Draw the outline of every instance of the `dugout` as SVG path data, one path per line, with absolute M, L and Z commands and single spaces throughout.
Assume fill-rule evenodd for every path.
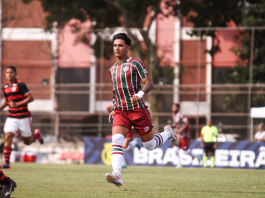
M 250 130 L 251 128 L 250 135 L 251 139 L 249 140 L 253 141 L 253 119 L 256 118 L 265 118 L 265 107 L 254 107 L 252 108 L 251 109 L 250 114 L 251 122 L 251 126 Z

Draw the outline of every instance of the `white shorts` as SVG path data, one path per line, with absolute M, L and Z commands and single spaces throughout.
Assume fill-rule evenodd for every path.
M 32 117 L 27 117 L 29 118 L 23 118 L 19 119 L 13 118 L 7 118 L 5 123 L 4 130 L 5 133 L 10 132 L 14 133 L 15 135 L 18 130 L 19 130 L 21 134 L 22 137 L 28 137 L 32 135 L 32 131 L 31 127 Z

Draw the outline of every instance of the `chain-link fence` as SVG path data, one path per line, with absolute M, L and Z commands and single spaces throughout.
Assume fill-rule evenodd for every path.
M 5 68 L 9 65 L 17 66 L 18 78 L 27 84 L 35 99 L 33 103 L 29 105 L 33 116 L 32 128 L 39 128 L 46 134 L 53 134 L 67 137 L 98 136 L 110 135 L 112 124 L 108 122 L 108 113 L 106 106 L 111 105 L 112 93 L 112 85 L 109 70 L 110 66 L 116 62 L 113 54 L 111 37 L 117 32 L 127 32 L 132 39 L 132 45 L 129 55 L 142 61 L 145 65 L 155 85 L 152 91 L 144 97 L 150 110 L 155 127 L 153 131 L 158 132 L 163 130 L 164 125 L 171 123 L 172 114 L 171 107 L 173 103 L 180 103 L 182 112 L 187 116 L 191 124 L 190 129 L 193 138 L 197 138 L 200 134 L 201 127 L 205 125 L 206 119 L 211 117 L 214 125 L 218 127 L 221 133 L 230 134 L 236 134 L 237 139 L 251 139 L 250 108 L 255 107 L 265 106 L 264 93 L 265 53 L 265 27 L 251 27 L 247 28 L 201 28 L 161 29 L 151 28 L 148 32 L 137 28 L 125 29 L 121 28 L 92 30 L 88 31 L 58 30 L 54 29 L 50 32 L 46 32 L 40 29 L 29 33 L 24 30 L 24 37 L 14 28 L 2 29 L 2 59 L 1 70 L 2 84 L 5 83 Z M 1 126 L 2 128 L 7 114 L 4 110 L 1 114 Z M 261 119 L 254 119 L 254 131 L 258 130 L 256 125 L 265 120 Z

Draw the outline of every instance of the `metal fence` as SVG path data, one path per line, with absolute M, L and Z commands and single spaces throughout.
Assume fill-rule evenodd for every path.
M 181 111 L 190 119 L 192 137 L 197 138 L 201 129 L 208 117 L 212 117 L 214 125 L 218 126 L 221 133 L 230 134 L 237 134 L 239 139 L 252 139 L 253 135 L 250 132 L 250 107 L 265 106 L 264 94 L 265 90 L 265 84 L 259 80 L 262 73 L 259 69 L 265 65 L 265 60 L 260 57 L 260 53 L 265 45 L 265 41 L 261 38 L 265 33 L 265 27 L 242 27 L 238 28 L 192 28 L 170 29 L 153 29 L 149 31 L 155 36 L 155 43 L 150 35 L 148 40 L 144 38 L 149 35 L 142 29 L 130 29 L 124 30 L 131 36 L 133 41 L 130 55 L 144 62 L 155 85 L 153 90 L 143 98 L 148 104 L 155 126 L 154 131 L 158 132 L 163 130 L 164 125 L 171 123 L 171 105 L 177 102 L 181 104 Z M 75 55 L 72 61 L 61 59 L 64 55 L 61 47 L 64 43 L 59 36 L 68 31 L 54 30 L 50 33 L 42 33 L 54 35 L 54 38 L 35 40 L 31 39 L 17 40 L 12 37 L 2 36 L 2 58 L 1 71 L 2 83 L 6 82 L 4 78 L 5 66 L 12 64 L 18 68 L 18 77 L 27 84 L 39 105 L 48 105 L 46 111 L 44 106 L 34 106 L 32 128 L 40 128 L 46 134 L 81 137 L 84 135 L 99 136 L 111 135 L 111 123 L 108 123 L 108 113 L 105 106 L 110 103 L 112 96 L 112 85 L 108 70 L 115 60 L 112 50 L 111 35 L 115 33 L 116 29 L 92 30 L 80 36 L 88 36 L 90 40 L 80 41 L 72 46 L 80 45 L 90 51 L 90 58 L 78 60 L 75 49 L 67 49 Z M 31 46 L 30 41 L 35 46 L 42 43 L 43 49 L 39 46 L 38 58 L 33 57 L 32 49 L 26 58 L 20 55 L 29 49 L 22 47 L 19 52 L 17 46 Z M 1 127 L 3 127 L 7 112 L 1 112 Z M 176 37 L 167 39 L 164 35 L 170 32 Z M 257 130 L 256 124 L 265 120 L 257 119 L 254 122 L 254 131 Z M 77 33 L 69 32 L 78 37 Z

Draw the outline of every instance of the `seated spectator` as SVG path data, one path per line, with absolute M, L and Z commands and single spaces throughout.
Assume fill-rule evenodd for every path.
M 265 137 L 264 124 L 262 123 L 261 122 L 258 126 L 259 131 L 255 134 L 254 138 L 254 142 L 265 142 Z

